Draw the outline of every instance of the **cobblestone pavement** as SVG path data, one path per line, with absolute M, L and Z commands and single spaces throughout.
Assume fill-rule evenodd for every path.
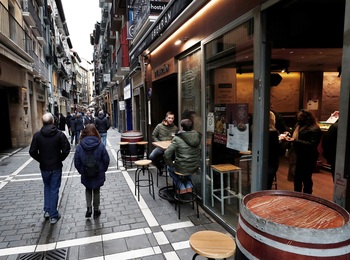
M 64 162 L 62 183 L 60 193 L 59 210 L 62 216 L 56 225 L 52 225 L 43 218 L 43 184 L 38 163 L 30 157 L 28 153 L 29 147 L 22 149 L 13 149 L 0 154 L 0 260 L 29 259 L 43 259 L 44 254 L 51 254 L 56 255 L 54 259 L 91 259 L 95 260 L 110 259 L 191 259 L 194 253 L 190 248 L 188 240 L 192 233 L 201 230 L 214 230 L 226 233 L 228 232 L 200 208 L 200 215 L 198 219 L 190 204 L 181 206 L 181 219 L 179 219 L 173 203 L 158 197 L 158 188 L 155 184 L 155 200 L 148 192 L 148 188 L 141 188 L 140 202 L 134 194 L 134 176 L 135 168 L 126 170 L 122 167 L 117 168 L 117 160 L 118 142 L 121 136 L 119 132 L 112 128 L 108 132 L 108 143 L 107 147 L 111 160 L 106 177 L 105 185 L 101 188 L 101 216 L 97 219 L 85 219 L 85 187 L 80 182 L 80 176 L 74 167 L 73 161 L 75 146 L 73 145 L 69 156 Z M 165 186 L 165 177 L 159 177 L 159 187 Z M 151 167 L 155 180 L 156 169 Z M 201 256 L 196 260 L 203 260 Z

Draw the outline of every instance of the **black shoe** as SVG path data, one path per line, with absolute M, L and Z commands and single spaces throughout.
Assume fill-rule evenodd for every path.
M 94 213 L 93 217 L 96 218 L 97 218 L 101 215 L 101 211 L 98 209 L 94 209 Z
M 51 217 L 50 220 L 50 224 L 54 225 L 55 224 L 56 224 L 61 217 L 61 216 L 59 213 L 57 217 Z
M 88 207 L 86 213 L 85 217 L 88 218 L 90 218 L 92 215 L 92 208 L 90 207 Z

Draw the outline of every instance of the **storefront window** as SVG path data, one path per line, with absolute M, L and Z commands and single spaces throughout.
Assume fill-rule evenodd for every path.
M 181 119 L 186 118 L 194 120 L 194 130 L 202 133 L 201 104 L 201 57 L 201 53 L 199 49 L 196 49 L 191 52 L 186 54 L 183 58 L 179 59 L 179 75 L 180 77 L 179 81 L 181 82 L 180 95 L 181 104 L 180 105 Z M 201 179 L 199 174 L 192 176 L 192 180 L 198 188 L 200 186 Z
M 206 141 L 206 174 L 203 178 L 205 185 L 204 191 L 205 205 L 232 227 L 237 227 L 239 207 L 239 199 L 235 196 L 239 193 L 244 195 L 250 192 L 250 152 L 252 148 L 251 139 L 251 114 L 253 110 L 253 21 L 251 20 L 221 35 L 204 45 L 206 100 L 205 113 L 206 117 L 206 131 L 205 135 Z M 241 179 L 239 175 L 239 168 L 241 168 Z

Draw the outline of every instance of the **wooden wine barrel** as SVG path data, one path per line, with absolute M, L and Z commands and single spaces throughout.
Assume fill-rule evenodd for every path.
M 122 133 L 121 136 L 121 141 L 124 142 L 128 142 L 129 144 L 129 150 L 130 156 L 127 156 L 126 160 L 130 160 L 133 162 L 139 159 L 138 155 L 137 142 L 143 141 L 143 135 L 141 131 L 136 131 L 132 130 L 134 131 L 127 131 Z
M 348 212 L 338 205 L 330 201 L 307 194 L 297 192 L 287 191 L 269 190 L 271 191 L 261 191 L 249 194 L 243 198 L 236 235 L 236 241 L 238 249 L 236 259 L 291 259 L 295 260 L 302 259 L 350 259 L 350 226 L 349 221 L 350 217 Z

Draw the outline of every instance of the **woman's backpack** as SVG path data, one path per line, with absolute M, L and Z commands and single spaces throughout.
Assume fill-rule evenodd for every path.
M 99 168 L 96 160 L 94 156 L 94 150 L 90 151 L 88 151 L 87 150 L 85 159 L 83 163 L 84 170 L 84 174 L 88 177 L 92 178 L 97 176 L 99 172 Z

